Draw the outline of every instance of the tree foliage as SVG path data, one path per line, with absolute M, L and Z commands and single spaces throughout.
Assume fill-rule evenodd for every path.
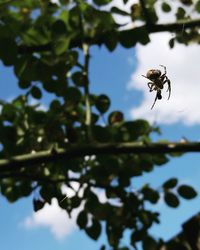
M 178 207 L 181 198 L 190 199 L 195 197 L 197 193 L 192 187 L 180 184 L 176 178 L 172 178 L 164 183 L 161 189 L 157 190 L 146 184 L 137 190 L 133 188 L 133 179 L 137 176 L 141 176 L 146 172 L 152 172 L 155 167 L 163 165 L 169 161 L 170 155 L 159 151 L 152 153 L 128 153 L 122 150 L 124 143 L 134 143 L 138 145 L 151 145 L 151 134 L 160 131 L 144 120 L 126 121 L 122 112 L 118 110 L 110 110 L 111 99 L 105 94 L 98 95 L 90 92 L 90 81 L 89 68 L 91 59 L 90 54 L 90 46 L 104 46 L 110 51 L 114 53 L 118 45 L 128 48 L 134 47 L 138 43 L 145 45 L 150 42 L 149 35 L 155 32 L 173 32 L 175 36 L 169 41 L 169 45 L 172 49 L 177 43 L 189 44 L 193 42 L 199 43 L 200 39 L 199 31 L 200 19 L 192 19 L 193 14 L 200 12 L 200 1 L 183 0 L 177 1 L 174 7 L 170 1 L 163 1 L 160 5 L 154 0 L 142 0 L 132 5 L 129 11 L 122 10 L 116 6 L 109 7 L 113 0 L 95 0 L 91 1 L 71 0 L 60 0 L 58 4 L 52 2 L 48 0 L 6 0 L 0 2 L 0 58 L 5 66 L 11 66 L 18 80 L 18 86 L 25 92 L 10 102 L 1 99 L 0 129 L 1 159 L 7 159 L 9 166 L 3 167 L 3 161 L 0 162 L 0 182 L 1 192 L 10 202 L 14 202 L 20 198 L 29 195 L 36 190 L 39 194 L 39 198 L 34 197 L 33 204 L 34 212 L 40 209 L 47 203 L 51 204 L 52 197 L 57 198 L 59 205 L 70 215 L 75 208 L 80 209 L 77 219 L 77 225 L 91 238 L 97 241 L 103 230 L 107 234 L 108 244 L 114 249 L 130 249 L 141 242 L 144 250 L 157 249 L 163 242 L 149 235 L 149 230 L 154 223 L 159 223 L 159 213 L 148 209 L 147 203 L 156 204 L 163 197 L 167 205 L 173 208 Z M 122 153 L 109 153 L 105 154 L 105 150 L 96 151 L 91 146 L 106 145 L 109 143 L 118 146 Z M 158 13 L 160 11 L 167 13 L 175 10 L 175 22 L 160 24 Z M 41 100 L 47 93 L 51 98 L 51 102 L 46 110 L 41 109 L 39 104 L 31 105 L 30 99 Z M 115 20 L 115 15 L 128 17 L 133 28 L 127 28 Z M 55 157 L 62 149 L 67 150 L 75 147 L 72 157 Z M 120 242 L 126 230 L 130 231 L 130 243 L 123 247 Z M 73 196 L 66 198 L 62 191 L 64 184 L 74 192 Z M 27 155 L 23 165 L 17 164 L 13 156 Z M 88 155 L 80 152 L 82 147 L 88 145 Z M 40 152 L 47 152 L 50 160 L 46 161 L 42 158 L 45 154 Z M 99 198 L 100 194 L 105 194 L 104 202 Z M 102 116 L 105 122 L 103 126 L 101 120 Z M 122 0 L 126 6 L 128 0 Z M 75 189 L 73 183 L 78 183 Z M 190 8 L 194 12 L 187 12 Z

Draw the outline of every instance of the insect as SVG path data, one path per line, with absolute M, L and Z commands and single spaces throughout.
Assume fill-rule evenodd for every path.
M 167 74 L 166 67 L 162 65 L 159 65 L 164 68 L 164 73 L 162 74 L 160 70 L 156 69 L 152 69 L 148 70 L 148 71 L 146 75 L 147 76 L 141 75 L 151 81 L 147 83 L 148 87 L 149 87 L 149 91 L 151 92 L 155 90 L 157 92 L 156 95 L 154 102 L 151 108 L 152 110 L 158 98 L 158 100 L 160 100 L 162 99 L 162 95 L 161 92 L 164 87 L 164 84 L 167 83 L 168 87 L 167 92 L 169 92 L 168 99 L 170 98 L 171 92 L 171 83 L 167 76 L 165 75 Z

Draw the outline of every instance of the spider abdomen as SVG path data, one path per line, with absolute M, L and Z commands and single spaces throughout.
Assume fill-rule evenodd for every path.
M 150 80 L 154 80 L 159 78 L 161 75 L 161 71 L 157 69 L 152 69 L 148 71 L 146 75 L 146 77 L 150 79 Z

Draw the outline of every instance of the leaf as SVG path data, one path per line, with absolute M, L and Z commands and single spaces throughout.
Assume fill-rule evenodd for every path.
M 92 127 L 92 132 L 93 136 L 96 141 L 104 143 L 105 142 L 109 142 L 111 139 L 111 134 L 107 127 L 105 127 L 98 125 L 96 125 Z
M 72 79 L 75 85 L 81 87 L 86 86 L 88 83 L 87 77 L 82 73 L 84 72 L 78 71 L 72 74 Z
M 63 20 L 57 20 L 52 24 L 51 29 L 52 32 L 56 39 L 57 36 L 58 37 L 65 35 L 66 35 L 67 31 L 65 23 Z
M 137 139 L 138 139 L 138 137 L 149 134 L 151 130 L 151 128 L 149 124 L 146 120 L 139 119 L 135 121 L 130 121 L 126 122 L 122 125 L 123 129 L 127 131 L 128 134 L 127 141 L 133 141 Z
M 1 114 L 4 119 L 8 121 L 13 122 L 16 116 L 16 110 L 14 106 L 15 105 L 9 104 L 5 104 L 2 109 Z
M 161 6 L 162 10 L 165 12 L 170 12 L 171 11 L 171 7 L 167 2 L 163 2 Z
M 140 230 L 135 230 L 131 235 L 131 244 L 134 246 L 136 242 L 141 241 L 145 237 L 147 233 L 146 230 L 142 229 Z
M 175 194 L 171 192 L 165 192 L 164 197 L 164 199 L 166 203 L 169 207 L 175 208 L 178 207 L 180 202 L 179 201 L 179 200 Z
M 69 46 L 70 39 L 68 38 L 62 37 L 60 38 L 55 40 L 53 46 L 53 50 L 54 52 L 57 56 L 62 54 L 66 52 L 67 52 L 67 50 Z
M 147 200 L 153 204 L 156 204 L 158 202 L 159 198 L 159 193 L 151 188 L 147 186 L 145 187 L 141 190 L 142 194 L 143 192 L 144 200 Z
M 169 160 L 167 156 L 163 154 L 158 154 L 160 155 L 155 155 L 153 156 L 153 160 L 154 164 L 157 164 L 155 165 L 160 166 L 168 162 Z
M 200 0 L 198 0 L 195 5 L 195 8 L 198 13 L 200 13 Z
M 97 240 L 99 237 L 101 233 L 101 225 L 99 221 L 93 218 L 92 221 L 92 226 L 88 228 L 85 229 L 87 230 L 85 230 L 89 237 L 95 240 Z
M 104 36 L 102 36 L 103 42 L 104 40 L 105 46 L 106 46 L 108 50 L 112 52 L 116 47 L 118 42 L 118 33 L 115 31 L 109 31 L 107 34 L 106 32 Z
M 95 105 L 98 111 L 103 114 L 104 113 L 109 109 L 110 105 L 110 98 L 109 100 L 108 96 L 101 94 L 103 95 L 100 95 L 97 97 Z
M 137 4 L 133 4 L 131 7 L 131 17 L 133 21 L 138 20 L 136 19 L 141 19 L 142 17 L 141 7 L 140 4 L 136 3 Z
M 114 111 L 110 113 L 108 119 L 109 124 L 111 125 L 115 125 L 120 123 L 124 120 L 124 116 L 122 112 L 118 111 Z
M 147 30 L 143 27 L 139 27 L 129 30 L 121 31 L 119 37 L 120 42 L 122 46 L 126 48 L 130 48 L 135 46 L 137 42 L 139 42 L 144 45 L 148 43 L 150 41 Z
M 33 199 L 33 208 L 35 212 L 36 212 L 44 207 L 45 203 L 43 200 L 35 199 Z
M 180 6 L 177 10 L 176 15 L 177 20 L 184 19 L 186 13 L 184 9 L 181 7 Z
M 20 80 L 18 83 L 19 87 L 22 89 L 26 89 L 30 87 L 31 86 L 31 82 L 27 81 Z
M 75 87 L 68 87 L 66 93 L 64 93 L 64 98 L 67 104 L 69 105 L 73 105 L 79 103 L 81 101 L 82 95 L 79 89 Z
M 158 249 L 158 245 L 155 239 L 150 236 L 146 236 L 142 242 L 143 248 L 143 250 L 156 250 Z
M 93 0 L 94 3 L 99 6 L 106 5 L 111 2 L 113 1 L 111 0 Z
M 17 60 L 17 46 L 15 42 L 10 38 L 1 38 L 0 41 L 0 58 L 6 66 L 14 65 Z
M 87 214 L 84 210 L 80 212 L 77 218 L 77 223 L 80 229 L 85 229 L 87 225 L 88 221 L 88 219 Z
M 169 44 L 170 48 L 173 48 L 175 43 L 175 39 L 173 38 L 172 37 L 169 41 Z
M 170 179 L 163 183 L 165 184 L 162 185 L 164 189 L 171 189 L 175 187 L 176 187 L 176 186 L 178 183 L 178 179 L 176 178 L 172 178 Z
M 193 4 L 193 0 L 180 0 L 182 4 L 187 5 L 185 6 L 189 6 Z
M 40 99 L 42 97 L 42 93 L 40 89 L 36 86 L 33 86 L 31 90 L 31 95 L 36 99 Z
M 182 198 L 190 200 L 191 199 L 195 198 L 197 195 L 197 193 L 194 188 L 188 185 L 181 185 L 180 187 L 179 185 L 177 192 L 178 190 L 178 193 Z
M 127 12 L 122 10 L 117 7 L 112 7 L 111 10 L 112 13 L 117 14 L 124 16 L 129 16 L 131 15 Z

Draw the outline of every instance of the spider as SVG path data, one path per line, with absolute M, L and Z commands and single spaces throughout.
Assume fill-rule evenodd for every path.
M 151 81 L 152 82 L 148 82 L 147 84 L 149 88 L 149 91 L 152 92 L 153 90 L 157 91 L 157 93 L 153 104 L 151 108 L 152 110 L 158 98 L 158 100 L 160 100 L 162 99 L 162 95 L 161 92 L 163 88 L 165 83 L 169 84 L 168 85 L 167 93 L 168 92 L 169 92 L 168 99 L 170 98 L 171 92 L 171 85 L 170 81 L 166 75 L 167 74 L 166 67 L 162 65 L 159 65 L 164 68 L 164 73 L 162 74 L 160 70 L 156 69 L 151 69 L 147 72 L 146 76 L 142 75 L 144 77 Z

